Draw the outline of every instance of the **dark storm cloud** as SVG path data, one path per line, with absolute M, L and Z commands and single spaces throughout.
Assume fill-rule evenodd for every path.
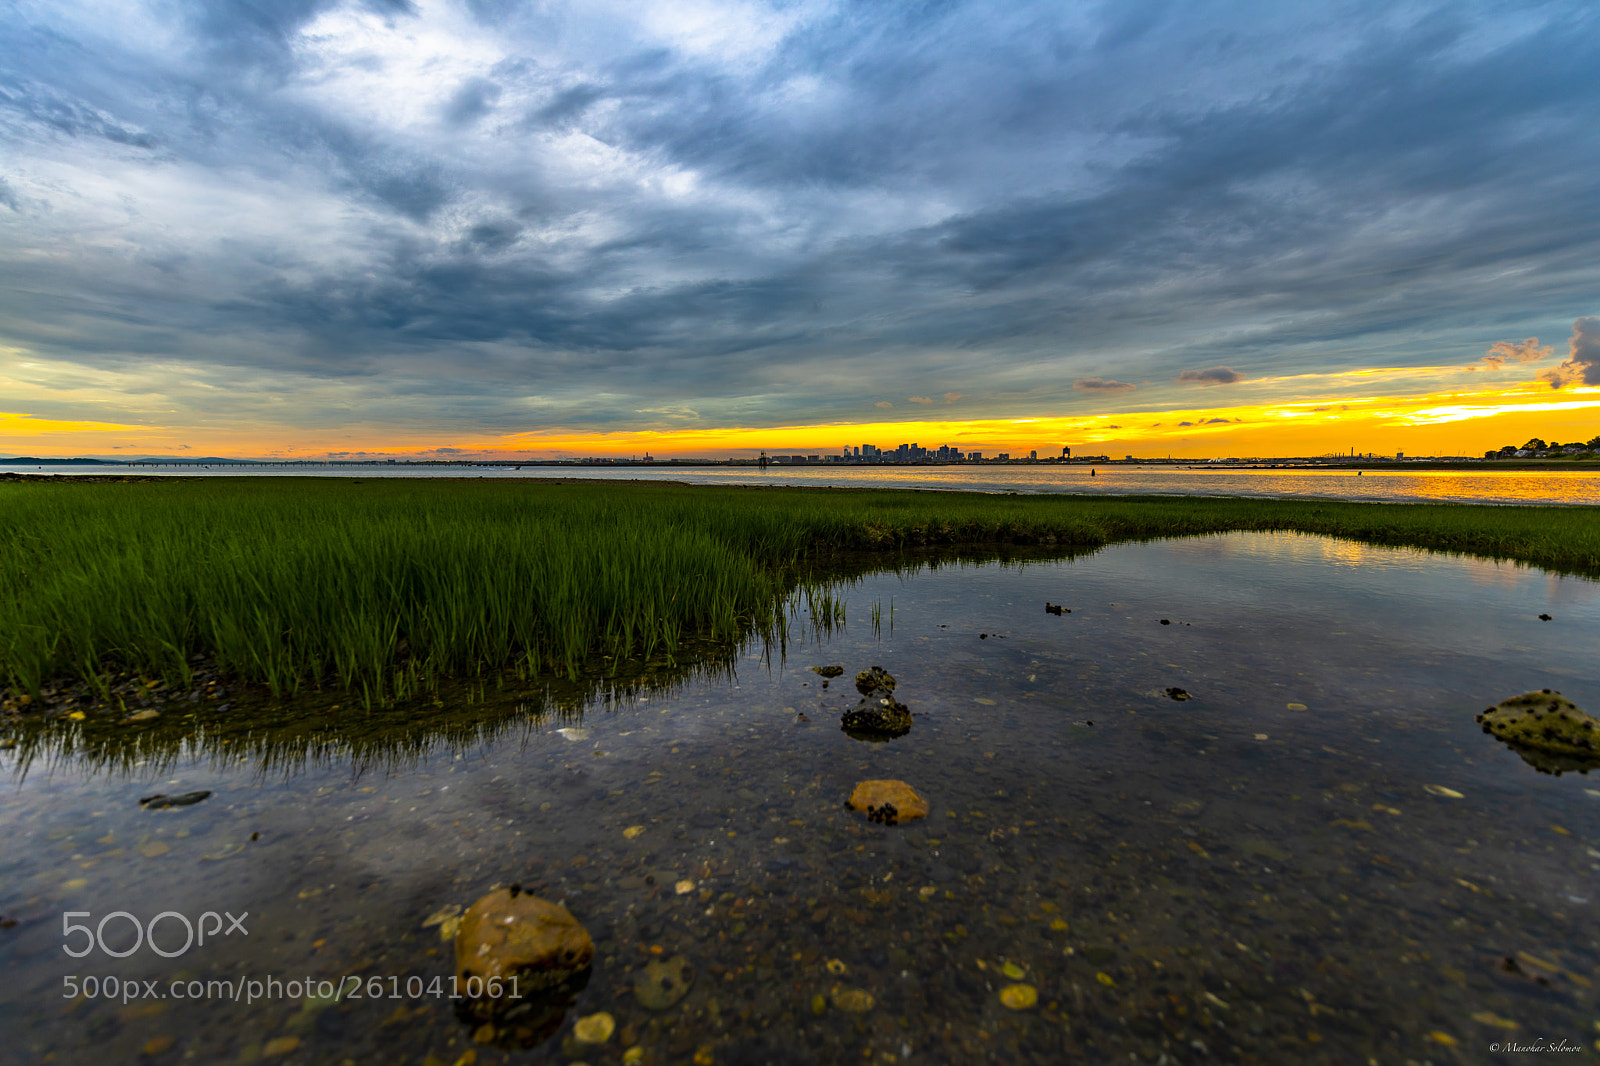
M 373 390 L 429 394 L 429 380 L 466 381 L 460 409 L 506 418 L 507 383 L 593 397 L 585 416 L 602 422 L 678 399 L 717 398 L 752 420 L 849 417 L 864 395 L 978 396 L 961 410 L 980 417 L 1008 398 L 1082 406 L 1136 386 L 1090 373 L 1207 385 L 1243 380 L 1230 364 L 1286 373 L 1345 368 L 1364 347 L 1416 364 L 1472 358 L 1491 338 L 1560 328 L 1589 306 L 1600 275 L 1600 143 L 1587 132 L 1600 100 L 1600 20 L 1582 2 L 1495 9 L 1350 4 L 1334 19 L 1269 4 L 941 5 L 721 11 L 705 23 L 648 30 L 575 7 L 469 0 L 458 10 L 385 2 L 192 0 L 170 47 L 159 34 L 100 35 L 86 19 L 0 25 L 0 141 L 7 163 L 0 301 L 7 341 L 88 365 L 160 356 L 371 380 Z M 1591 335 L 1579 328 L 1556 386 L 1598 374 Z M 141 266 L 99 244 L 62 240 L 75 224 L 101 232 L 111 216 Z M 439 56 L 458 25 L 496 29 Z M 836 399 L 815 386 L 823 375 L 848 382 Z M 337 36 L 348 17 L 368 19 L 363 35 Z
M 1569 358 L 1557 367 L 1539 374 L 1538 378 L 1556 389 L 1579 383 L 1589 386 L 1600 385 L 1600 317 L 1583 317 L 1574 321 L 1569 342 Z
M 1225 366 L 1219 366 L 1203 370 L 1185 370 L 1175 377 L 1177 381 L 1207 385 L 1222 384 L 1231 384 L 1242 380 L 1245 376 Z

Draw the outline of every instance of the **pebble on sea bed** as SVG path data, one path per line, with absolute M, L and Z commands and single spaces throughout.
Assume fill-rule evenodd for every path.
M 871 1010 L 875 1004 L 874 997 L 865 990 L 854 988 L 846 988 L 836 985 L 831 990 L 831 999 L 836 1008 L 847 1013 L 865 1013 Z
M 694 981 L 695 970 L 684 955 L 678 955 L 669 959 L 652 961 L 635 973 L 633 981 L 634 995 L 639 1004 L 649 1010 L 665 1010 L 676 1004 L 687 992 Z
M 496 988 L 516 977 L 518 994 L 555 990 L 585 977 L 595 952 L 589 933 L 565 907 L 522 892 L 517 885 L 493 891 L 478 899 L 461 917 L 454 941 L 459 987 L 468 988 L 470 978 L 478 977 L 485 988 L 497 977 Z M 477 1018 L 489 1018 L 514 1004 L 514 1000 L 487 995 L 463 1005 Z M 480 982 L 472 982 L 471 987 L 480 987 Z
M 1037 991 L 1033 986 L 1021 983 L 1006 986 L 1001 992 L 999 997 L 1002 1005 L 1012 1010 L 1023 1010 L 1032 1008 L 1036 1005 L 1038 998 Z
M 875 812 L 887 806 L 894 811 L 893 820 L 901 822 L 927 816 L 930 808 L 926 800 L 919 796 L 909 784 L 903 781 L 892 780 L 867 780 L 856 784 L 847 803 L 854 810 L 869 813 L 869 818 Z
M 612 1015 L 604 1011 L 578 1019 L 574 1026 L 574 1035 L 580 1043 L 591 1045 L 601 1045 L 609 1040 L 615 1029 L 615 1021 Z

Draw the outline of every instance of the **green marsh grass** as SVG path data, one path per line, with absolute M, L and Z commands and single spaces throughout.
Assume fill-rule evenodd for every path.
M 229 478 L 197 478 L 104 483 L 34 482 L 0 484 L 0 681 L 35 694 L 52 679 L 89 679 L 108 691 L 112 676 L 131 674 L 185 688 L 198 659 L 281 697 L 318 685 L 350 692 L 371 708 L 427 692 L 447 678 L 576 678 L 600 656 L 616 661 L 671 654 L 689 637 L 727 644 L 757 631 L 778 636 L 799 589 L 814 620 L 842 618 L 843 606 L 824 586 L 843 555 L 913 548 L 1042 544 L 1085 549 L 1123 540 L 1243 530 L 1288 530 L 1518 561 L 1565 573 L 1600 576 L 1600 508 L 1379 504 L 1199 497 L 1024 496 L 893 491 L 694 487 L 657 483 Z

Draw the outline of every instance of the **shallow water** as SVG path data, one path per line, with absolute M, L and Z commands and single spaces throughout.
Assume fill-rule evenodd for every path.
M 872 575 L 842 590 L 848 623 L 773 651 L 742 649 L 732 677 L 703 675 L 563 721 L 509 713 L 477 740 L 439 737 L 387 759 L 369 742 L 359 758 L 321 741 L 304 764 L 261 771 L 247 735 L 197 731 L 176 763 L 118 768 L 81 756 L 0 754 L 0 913 L 20 923 L 0 933 L 0 1058 L 52 1062 L 149 1061 L 419 1062 L 622 1062 L 625 1036 L 649 1062 L 1186 1062 L 1524 1061 L 1507 1042 L 1593 1045 L 1600 971 L 1600 774 L 1542 775 L 1472 722 L 1486 705 L 1531 688 L 1556 687 L 1590 712 L 1600 708 L 1600 584 L 1513 566 L 1287 534 L 1232 534 L 1107 548 L 1075 559 L 951 565 Z M 481 1046 L 429 984 L 452 973 L 450 950 L 426 916 L 511 881 L 569 906 L 597 940 L 595 972 L 558 1037 L 529 1050 Z M 120 911 L 147 920 L 162 911 L 248 913 L 247 929 L 166 960 L 144 946 L 124 958 L 64 956 L 61 913 Z M 71 998 L 65 977 L 146 981 L 339 979 L 359 975 L 363 998 L 327 1004 L 298 995 L 263 1001 Z M 909 736 L 874 745 L 841 734 L 837 715 L 857 700 L 848 678 L 873 663 L 888 668 L 917 718 Z M 931 817 L 886 829 L 843 807 L 854 781 L 903 778 L 932 803 Z M 697 976 L 683 1001 L 658 1013 L 635 1002 L 632 977 L 653 952 L 687 956 Z M 573 1016 L 613 1013 L 620 1031 L 599 1049 L 567 1045 Z M 201 789 L 215 794 L 190 808 L 142 810 L 139 797 Z M 1038 989 L 1037 1007 L 1008 1011 L 998 993 L 1018 980 Z M 112 951 L 134 943 L 127 921 L 104 928 Z M 807 667 L 828 662 L 849 672 L 828 686 Z M 870 993 L 871 1009 L 849 1013 L 850 990 Z M 159 943 L 180 946 L 182 930 L 168 918 Z
M 1365 471 L 1304 469 L 1255 470 L 1128 466 L 978 465 L 970 466 L 864 465 L 773 466 L 764 471 L 747 467 L 596 467 L 408 466 L 323 467 L 223 466 L 203 468 L 150 466 L 132 471 L 140 475 L 430 477 L 536 478 L 551 477 L 609 480 L 664 480 L 700 484 L 919 489 L 923 490 L 1110 495 L 1148 494 L 1331 499 L 1358 501 L 1551 505 L 1600 505 L 1600 470 L 1535 471 L 1378 469 Z M 94 466 L 64 466 L 23 472 L 103 475 L 120 471 Z

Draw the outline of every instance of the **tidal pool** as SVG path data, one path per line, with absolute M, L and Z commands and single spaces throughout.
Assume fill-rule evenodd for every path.
M 1109 547 L 1086 557 L 917 563 L 840 584 L 843 624 L 798 614 L 782 649 L 754 643 L 557 715 L 497 693 L 396 718 L 321 704 L 304 729 L 227 728 L 181 710 L 88 744 L 72 722 L 9 728 L 19 746 L 0 753 L 0 915 L 16 925 L 0 930 L 0 1060 L 33 1062 L 738 1063 L 1381 1062 L 1525 1061 L 1513 1046 L 1595 1046 L 1600 974 L 1600 774 L 1544 774 L 1475 725 L 1473 715 L 1508 695 L 1548 687 L 1600 712 L 1600 584 L 1515 566 L 1289 534 L 1234 534 Z M 452 946 L 428 920 L 511 882 L 570 908 L 596 940 L 594 972 L 556 1036 L 529 1049 L 460 1021 L 447 997 Z M 838 729 L 856 670 L 885 666 L 916 718 L 910 734 L 885 743 L 858 742 Z M 843 806 L 857 780 L 904 779 L 931 803 L 930 817 L 886 828 Z M 693 970 L 687 994 L 663 1010 L 640 1004 L 633 979 L 645 965 L 683 955 Z M 573 1022 L 605 1010 L 617 1027 L 603 1045 L 576 1043 Z M 185 952 L 183 919 L 169 916 L 139 945 L 132 929 L 168 911 L 209 931 Z M 147 810 L 142 797 L 211 790 L 191 806 Z M 1019 983 L 1037 990 L 1036 1004 L 1011 1010 L 1001 994 Z M 810 666 L 845 667 L 827 686 Z

